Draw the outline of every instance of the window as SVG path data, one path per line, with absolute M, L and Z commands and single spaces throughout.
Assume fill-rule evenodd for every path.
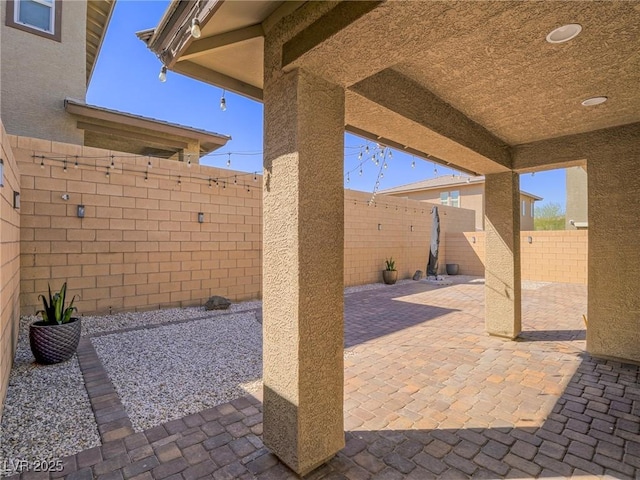
M 455 207 L 459 207 L 460 205 L 459 191 L 451 191 L 450 194 L 450 206 Z
M 526 216 L 526 201 L 524 200 L 522 200 L 522 215 L 523 217 Z
M 534 217 L 534 213 L 535 207 L 534 208 L 535 201 L 531 201 L 530 209 L 530 213 L 532 218 Z
M 440 201 L 441 205 L 446 205 L 454 207 L 459 207 L 460 205 L 459 191 L 453 191 L 449 192 L 440 192 Z
M 59 0 L 9 0 L 7 4 L 6 25 L 41 36 L 52 39 L 57 41 L 61 41 L 61 33 L 60 26 L 62 2 Z

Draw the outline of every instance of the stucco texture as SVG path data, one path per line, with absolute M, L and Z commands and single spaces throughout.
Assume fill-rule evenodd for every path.
M 489 334 L 510 338 L 516 338 L 521 330 L 520 232 L 519 223 L 519 174 L 510 173 L 487 175 L 485 185 L 485 206 L 486 212 L 485 227 L 486 231 L 485 276 L 485 316 L 486 328 Z
M 329 459 L 343 447 L 343 274 L 344 224 L 343 161 L 344 91 L 303 71 L 279 72 L 274 61 L 265 77 L 265 136 L 263 276 L 264 374 L 264 440 L 266 445 L 298 474 L 305 474 Z M 267 41 L 267 53 L 271 47 L 277 57 L 278 46 Z
M 69 97 L 84 101 L 86 93 L 86 60 L 85 49 L 87 4 L 83 1 L 66 1 L 62 3 L 61 36 L 60 42 L 5 25 L 7 2 L 0 2 L 2 17 L 0 27 L 0 55 L 2 59 L 2 67 L 0 73 L 0 113 L 7 133 L 12 134 L 79 144 L 83 143 L 83 132 L 75 127 L 76 121 L 64 111 L 64 98 Z

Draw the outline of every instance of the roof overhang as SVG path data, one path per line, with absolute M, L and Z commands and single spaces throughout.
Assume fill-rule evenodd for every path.
M 640 10 L 633 3 L 614 1 L 591 2 L 443 1 L 394 2 L 390 1 L 284 2 L 276 1 L 173 0 L 156 29 L 138 34 L 169 69 L 257 100 L 263 100 L 265 35 L 280 39 L 282 72 L 300 68 L 345 89 L 345 129 L 366 137 L 471 174 L 493 174 L 512 170 L 520 173 L 580 164 L 602 135 L 619 135 L 640 125 L 640 96 L 636 95 L 640 74 L 640 60 L 634 40 L 640 35 Z M 564 23 L 581 23 L 583 32 L 569 43 L 557 45 L 546 42 L 546 34 Z M 609 102 L 586 109 L 580 102 L 593 95 L 608 95 Z M 193 17 L 200 21 L 202 36 L 196 40 L 188 32 Z M 532 157 L 531 152 L 546 152 Z
M 89 0 L 87 3 L 86 26 L 86 84 L 89 85 L 94 69 L 106 32 L 111 16 L 113 12 L 116 0 Z
M 85 145 L 116 150 L 143 155 L 170 156 L 181 152 L 197 150 L 198 158 L 224 146 L 231 137 L 215 133 L 145 117 L 94 106 L 72 99 L 66 98 L 65 103 L 65 110 L 77 118 L 77 127 L 85 131 Z

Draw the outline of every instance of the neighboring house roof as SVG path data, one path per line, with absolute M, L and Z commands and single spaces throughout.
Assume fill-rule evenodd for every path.
M 115 4 L 115 0 L 88 0 L 87 5 L 86 32 L 86 84 L 88 86 L 91 79 L 97 58 L 104 39 L 105 35 Z
M 120 111 L 89 105 L 77 100 L 66 98 L 65 103 L 65 111 L 78 117 L 77 127 L 85 131 L 85 145 L 103 148 L 117 149 L 125 147 L 122 151 L 139 154 L 148 155 L 167 153 L 176 153 L 186 150 L 192 145 L 197 143 L 199 147 L 199 156 L 203 156 L 225 145 L 232 137 L 204 130 Z M 114 141 L 118 141 L 117 147 L 111 146 L 104 147 L 105 144 L 114 145 Z
M 473 176 L 473 177 L 457 175 L 446 175 L 416 182 L 391 188 L 379 191 L 380 194 L 391 194 L 408 193 L 420 191 L 440 189 L 444 187 L 452 187 L 473 184 L 484 184 L 485 180 L 485 176 Z M 521 190 L 520 193 L 530 197 L 537 201 L 543 200 L 543 198 Z

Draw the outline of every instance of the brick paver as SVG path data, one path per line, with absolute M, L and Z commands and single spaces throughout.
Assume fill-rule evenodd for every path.
M 420 282 L 346 295 L 345 308 L 345 448 L 330 462 L 308 475 L 308 479 L 379 479 L 580 477 L 640 478 L 640 375 L 638 366 L 593 358 L 584 353 L 585 339 L 581 316 L 586 308 L 586 287 L 578 285 L 554 284 L 523 292 L 523 333 L 518 341 L 511 342 L 484 334 L 484 286 L 477 280 L 442 287 Z M 65 459 L 66 479 L 189 480 L 198 478 L 231 479 L 275 479 L 298 478 L 262 445 L 261 402 L 254 397 L 243 398 L 136 433 L 125 431 L 130 427 L 119 400 L 90 347 L 84 343 L 79 355 L 104 445 Z M 48 477 L 25 472 L 21 479 Z

